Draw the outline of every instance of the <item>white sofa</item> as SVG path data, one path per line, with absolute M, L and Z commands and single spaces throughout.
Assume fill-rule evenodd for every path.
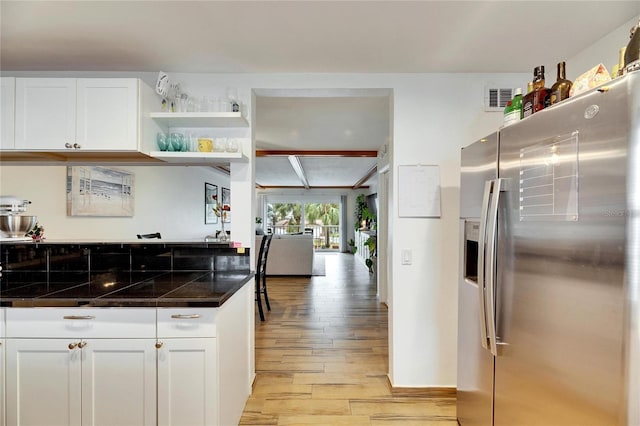
M 273 237 L 269 251 L 266 272 L 267 275 L 288 275 L 311 276 L 313 269 L 313 236 L 304 234 L 300 235 L 295 234 L 276 234 Z M 254 250 L 255 256 L 259 252 L 262 235 L 256 236 Z

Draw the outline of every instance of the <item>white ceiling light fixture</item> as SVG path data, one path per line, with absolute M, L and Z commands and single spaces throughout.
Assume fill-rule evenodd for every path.
M 293 155 L 288 155 L 288 159 L 292 167 L 305 188 L 306 189 L 310 188 L 307 178 L 300 162 L 297 156 Z

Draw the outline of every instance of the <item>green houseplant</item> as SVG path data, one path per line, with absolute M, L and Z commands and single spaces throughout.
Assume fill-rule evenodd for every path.
M 352 254 L 354 254 L 356 253 L 358 248 L 355 246 L 355 242 L 354 239 L 349 239 L 348 243 L 349 249 Z
M 355 230 L 364 229 L 369 228 L 372 222 L 375 222 L 376 216 L 369 208 L 367 204 L 366 198 L 364 194 L 359 194 L 356 199 L 356 204 L 354 216 L 355 220 Z
M 376 255 L 376 242 L 377 244 L 376 238 L 371 237 L 366 240 L 364 244 L 368 248 L 369 252 L 369 257 L 365 260 L 365 264 L 368 268 L 370 273 L 373 273 L 374 262 Z

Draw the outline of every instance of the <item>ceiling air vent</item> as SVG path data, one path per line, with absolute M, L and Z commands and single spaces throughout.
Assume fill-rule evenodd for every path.
M 498 111 L 502 112 L 507 103 L 513 96 L 514 89 L 510 88 L 501 88 L 485 87 L 485 111 Z

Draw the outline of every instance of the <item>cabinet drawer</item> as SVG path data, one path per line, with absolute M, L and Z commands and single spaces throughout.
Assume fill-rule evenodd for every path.
M 155 338 L 156 312 L 154 308 L 6 308 L 6 329 L 7 337 L 23 338 Z
M 192 308 L 184 309 L 174 308 L 158 308 L 157 319 L 158 323 L 157 328 L 158 338 L 202 337 L 216 337 L 216 324 L 217 308 L 211 308 L 196 309 Z

